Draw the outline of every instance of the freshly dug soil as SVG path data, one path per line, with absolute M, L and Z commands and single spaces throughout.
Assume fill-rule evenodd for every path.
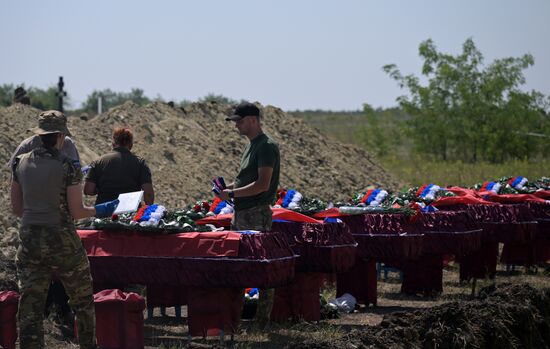
M 546 348 L 550 347 L 550 289 L 539 290 L 525 284 L 515 285 L 508 284 L 497 287 L 489 287 L 481 290 L 479 296 L 472 301 L 448 303 L 434 308 L 412 312 L 400 312 L 385 316 L 380 325 L 352 331 L 338 341 L 291 343 L 286 347 L 294 349 L 319 348 L 423 348 L 427 349 L 444 348 L 452 349 L 465 348 Z

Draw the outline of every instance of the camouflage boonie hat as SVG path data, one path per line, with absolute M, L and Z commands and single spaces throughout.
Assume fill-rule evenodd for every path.
M 71 134 L 67 127 L 67 120 L 65 115 L 59 111 L 55 110 L 50 110 L 39 113 L 38 127 L 31 130 L 35 133 L 39 135 L 54 133 L 62 133 L 68 136 L 71 136 Z

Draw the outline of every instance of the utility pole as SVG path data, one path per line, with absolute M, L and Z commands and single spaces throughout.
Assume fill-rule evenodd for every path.
M 62 76 L 59 77 L 58 88 L 58 92 L 56 92 L 56 96 L 58 96 L 58 109 L 60 112 L 64 112 L 63 109 L 63 96 L 64 98 L 67 94 L 63 89 L 64 85 L 63 78 Z

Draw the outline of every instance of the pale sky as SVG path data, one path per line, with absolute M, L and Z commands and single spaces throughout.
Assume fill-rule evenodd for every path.
M 421 61 L 418 55 L 420 41 L 432 38 L 439 50 L 458 55 L 465 40 L 471 36 L 488 64 L 496 58 L 517 57 L 530 52 L 535 58 L 535 66 L 526 71 L 526 90 L 534 89 L 550 96 L 550 0 L 517 0 L 331 1 L 315 0 L 239 1 L 175 1 L 99 0 L 89 1 L 64 0 L 0 1 L 0 84 L 11 83 L 44 88 L 55 85 L 59 76 L 63 76 L 74 107 L 78 107 L 93 90 L 109 88 L 121 92 L 129 92 L 132 87 L 142 88 L 149 97 L 161 96 L 166 100 L 193 100 L 211 93 L 273 105 L 286 110 L 309 109 L 357 110 L 366 102 L 376 107 L 396 106 L 395 98 L 404 93 L 381 69 L 384 64 L 395 63 L 403 73 L 419 75 Z

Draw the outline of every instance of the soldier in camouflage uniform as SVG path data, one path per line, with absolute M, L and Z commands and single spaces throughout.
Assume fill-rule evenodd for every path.
M 252 103 L 243 102 L 237 106 L 233 114 L 225 119 L 229 121 L 233 121 L 240 134 L 246 136 L 250 142 L 245 149 L 241 159 L 240 169 L 235 182 L 228 185 L 226 189 L 218 196 L 223 200 L 234 199 L 234 213 L 232 224 L 232 230 L 255 230 L 266 231 L 271 229 L 272 223 L 272 213 L 270 205 L 274 203 L 279 182 L 280 158 L 278 144 L 262 132 L 260 120 L 260 110 Z M 260 290 L 260 297 L 255 319 L 260 325 L 269 323 L 273 302 L 274 291 L 270 289 Z
M 74 227 L 74 219 L 96 216 L 106 216 L 112 214 L 118 202 L 107 203 L 94 207 L 87 207 L 82 204 L 81 172 L 70 159 L 59 152 L 63 145 L 65 135 L 71 135 L 66 126 L 66 117 L 59 111 L 46 111 L 39 114 L 39 127 L 34 130 L 42 138 L 43 146 L 17 157 L 13 164 L 12 173 L 11 198 L 13 212 L 22 218 L 19 236 L 19 246 L 16 257 L 20 295 L 18 318 L 21 349 L 44 348 L 43 321 L 43 310 L 52 273 L 56 273 L 65 286 L 70 298 L 69 303 L 76 313 L 81 348 L 96 348 L 95 337 L 95 320 L 92 287 L 89 265 L 86 253 Z

